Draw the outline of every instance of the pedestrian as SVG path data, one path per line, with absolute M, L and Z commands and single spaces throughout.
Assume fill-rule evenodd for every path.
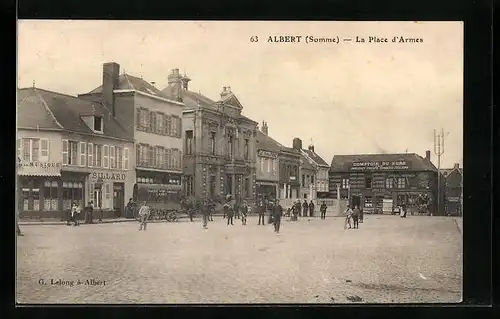
M 283 214 L 283 209 L 278 200 L 276 200 L 273 209 L 273 219 L 274 231 L 277 233 L 279 233 L 281 221 L 281 218 Z
M 359 215 L 359 222 L 362 223 L 363 223 L 364 219 L 364 213 L 363 208 L 360 208 Z
M 351 219 L 353 211 L 352 210 L 349 205 L 347 205 L 347 209 L 345 210 L 346 218 L 344 226 L 344 229 L 347 229 L 347 224 L 349 227 L 350 230 L 351 228 Z
M 215 210 L 215 203 L 211 198 L 208 203 L 209 205 L 209 221 L 213 221 L 213 214 Z
M 227 225 L 230 225 L 228 224 L 234 225 L 233 222 L 233 205 L 231 205 L 231 202 L 229 202 L 224 205 L 224 208 L 225 214 L 227 217 Z
M 150 207 L 148 206 L 146 201 L 144 201 L 142 206 L 140 207 L 138 215 L 139 215 L 140 222 L 140 226 L 139 231 L 144 229 L 146 231 L 148 219 L 150 214 Z
M 201 208 L 202 218 L 203 224 L 203 228 L 206 229 L 207 229 L 207 224 L 209 219 L 210 209 L 209 205 L 208 200 L 205 199 Z
M 359 227 L 359 219 L 360 211 L 359 206 L 355 206 L 355 207 L 352 212 L 353 226 L 354 229 L 358 229 Z
M 74 223 L 73 226 L 77 226 L 78 224 L 77 220 L 78 208 L 77 204 L 74 202 L 73 201 L 70 213 L 70 222 L 72 222 Z M 69 226 L 69 221 L 68 224 Z
M 327 206 L 325 202 L 326 201 L 323 201 L 320 207 L 321 217 L 321 219 L 326 219 L 326 214 Z
M 242 217 L 241 219 L 242 221 L 242 225 L 246 225 L 247 220 L 247 216 L 249 208 L 247 203 L 248 202 L 244 201 L 242 206 L 241 208 L 242 212 L 241 210 Z
M 92 212 L 93 208 L 91 202 L 90 200 L 85 208 L 85 223 L 87 224 L 91 224 L 92 222 Z
M 401 212 L 400 214 L 402 218 L 406 218 L 407 210 L 406 202 L 405 204 L 404 202 L 401 206 Z
M 309 216 L 312 216 L 310 217 L 314 216 L 314 212 L 315 206 L 312 200 L 311 200 L 309 204 Z
M 17 236 L 24 236 L 20 229 L 19 224 L 20 217 L 19 215 L 19 211 L 16 211 L 16 230 Z
M 125 209 L 126 211 L 126 217 L 129 218 L 133 218 L 134 216 L 134 203 L 132 198 L 129 198 L 129 200 L 127 204 Z
M 259 220 L 258 221 L 258 225 L 261 225 L 261 221 L 262 221 L 262 225 L 266 224 L 265 223 L 265 208 L 266 210 L 265 204 L 262 200 L 259 204 L 258 209 Z
M 300 216 L 305 217 L 307 216 L 308 206 L 307 202 L 305 199 L 304 202 L 302 205 L 302 215 Z M 298 202 L 300 206 L 300 199 Z

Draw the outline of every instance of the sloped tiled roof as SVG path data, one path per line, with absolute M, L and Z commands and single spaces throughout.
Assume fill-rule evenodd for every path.
M 317 165 L 324 166 L 329 166 L 318 154 L 308 149 L 303 149 L 303 150 Z
M 409 171 L 437 171 L 436 167 L 429 161 L 422 157 L 414 153 L 407 153 L 403 154 L 375 154 L 353 155 L 336 155 L 333 157 L 330 169 L 331 172 L 346 172 L 350 171 L 353 162 L 376 161 L 406 161 L 409 165 Z
M 300 157 L 301 163 L 301 167 L 304 169 L 311 170 L 315 170 L 314 166 L 310 163 L 308 159 L 302 154 L 301 155 L 301 159 Z
M 141 78 L 124 73 L 119 76 L 119 86 L 115 89 L 124 90 L 134 90 L 164 98 L 167 98 L 163 93 L 152 85 L 152 84 Z M 102 85 L 87 93 L 88 94 L 98 94 L 102 93 Z
M 18 89 L 17 100 L 18 98 L 18 127 L 27 128 L 52 129 L 59 130 L 63 128 L 58 122 L 35 88 Z
M 276 141 L 262 132 L 258 130 L 257 129 L 256 138 L 256 148 L 258 149 L 270 151 L 274 152 L 278 152 L 280 151 L 282 146 Z
M 128 139 L 132 140 L 133 138 L 116 120 L 109 111 L 103 104 L 86 100 L 73 96 L 37 88 L 20 89 L 20 91 L 26 91 L 26 95 L 31 95 L 38 98 L 41 103 L 44 104 L 53 116 L 54 120 L 58 122 L 64 130 L 107 137 L 106 136 L 124 139 Z M 83 115 L 97 115 L 102 116 L 103 122 L 103 134 L 96 134 L 86 125 L 81 117 Z
M 456 170 L 462 175 L 463 175 L 463 169 L 461 168 L 456 169 L 458 168 L 449 168 L 447 169 L 441 169 L 441 171 L 444 177 L 446 177 L 450 175 L 450 174 Z
M 189 107 L 195 107 L 199 106 L 214 109 L 215 107 L 215 101 L 201 94 L 192 91 L 186 90 L 182 90 L 183 103 Z M 173 86 L 168 86 L 162 90 L 161 94 L 167 98 L 172 100 L 176 100 L 176 96 L 173 92 L 174 88 Z

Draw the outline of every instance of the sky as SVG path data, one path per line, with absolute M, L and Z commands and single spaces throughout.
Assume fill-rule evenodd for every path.
M 434 129 L 445 131 L 445 146 L 441 161 L 441 168 L 452 167 L 454 163 L 463 164 L 463 22 L 366 22 L 190 21 L 171 21 L 21 20 L 18 24 L 18 87 L 36 87 L 73 95 L 88 92 L 102 83 L 102 63 L 117 62 L 122 72 L 142 77 L 162 90 L 167 84 L 167 75 L 176 67 L 191 78 L 189 89 L 217 100 L 223 86 L 229 86 L 243 105 L 243 114 L 260 123 L 267 121 L 270 136 L 282 144 L 291 147 L 294 136 L 301 138 L 304 148 L 313 143 L 316 151 L 328 164 L 334 155 L 384 153 L 416 153 L 425 157 L 425 150 L 431 150 L 431 160 L 437 167 L 437 157 L 434 153 Z M 300 42 L 269 42 L 269 36 L 301 36 Z M 423 42 L 392 42 L 393 37 L 418 38 Z M 304 42 L 309 37 L 340 40 L 338 42 Z M 388 42 L 368 42 L 369 38 L 387 39 Z M 356 41 L 356 37 L 365 39 L 364 43 Z M 346 43 L 343 38 L 352 38 Z

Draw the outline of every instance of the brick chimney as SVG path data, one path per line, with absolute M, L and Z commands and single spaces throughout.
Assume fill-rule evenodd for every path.
M 268 127 L 267 122 L 263 121 L 261 130 L 263 134 L 268 135 Z
M 459 163 L 455 163 L 454 165 L 454 169 L 459 169 Z
M 425 159 L 430 162 L 430 150 L 427 150 L 426 153 Z
M 314 144 L 313 146 L 312 144 L 308 146 L 308 149 L 312 152 L 314 153 Z
M 294 138 L 293 141 L 293 148 L 297 150 L 301 150 L 302 148 L 302 143 L 301 139 L 297 138 Z
M 183 86 L 182 79 L 183 77 L 180 75 L 179 70 L 177 67 L 176 69 L 172 69 L 172 73 L 168 76 L 168 86 L 172 88 L 172 93 L 175 100 L 182 102 L 182 84 Z
M 115 117 L 114 96 L 113 91 L 119 87 L 119 73 L 120 65 L 114 62 L 103 63 L 103 72 L 102 93 L 103 99 L 105 104 Z

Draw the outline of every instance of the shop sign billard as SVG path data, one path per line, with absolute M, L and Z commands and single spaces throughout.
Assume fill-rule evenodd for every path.
M 95 180 L 123 180 L 123 182 L 126 178 L 126 174 L 122 173 L 109 173 L 111 172 L 99 173 L 96 172 L 92 173 L 92 179 Z

